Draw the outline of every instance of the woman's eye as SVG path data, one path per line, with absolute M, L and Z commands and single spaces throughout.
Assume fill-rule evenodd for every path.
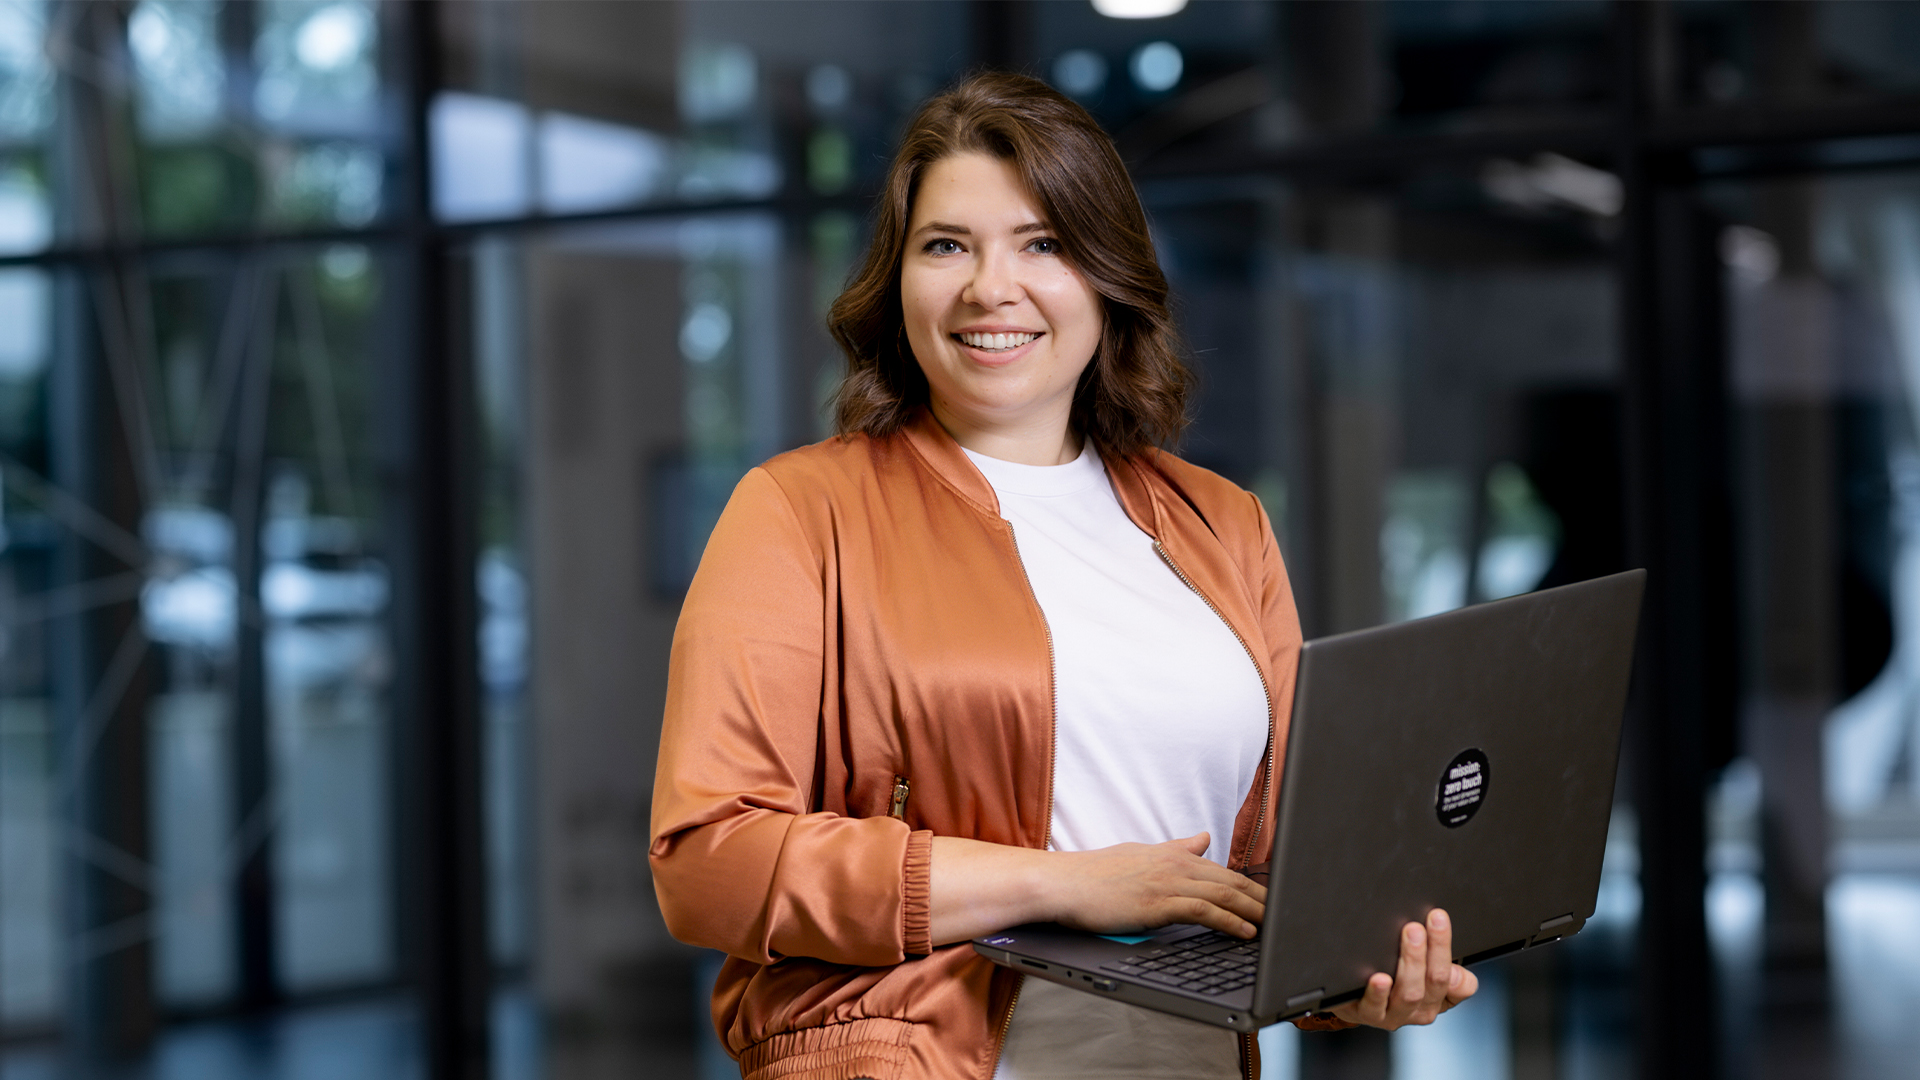
M 1058 255 L 1062 253 L 1062 245 L 1058 240 L 1050 238 L 1039 238 L 1029 243 L 1029 249 L 1039 254 Z
M 928 254 L 943 255 L 955 254 L 961 250 L 960 246 L 956 241 L 946 238 L 937 238 L 928 242 L 924 249 Z

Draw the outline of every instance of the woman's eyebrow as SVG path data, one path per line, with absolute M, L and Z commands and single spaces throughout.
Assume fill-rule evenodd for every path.
M 965 226 L 936 221 L 930 221 L 914 231 L 914 235 L 932 232 L 948 233 L 958 235 L 971 235 L 971 230 Z M 1016 226 L 1011 232 L 1016 235 L 1052 231 L 1045 222 L 1035 221 Z

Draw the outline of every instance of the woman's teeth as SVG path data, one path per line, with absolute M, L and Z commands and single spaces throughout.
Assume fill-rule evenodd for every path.
M 970 347 L 988 351 L 1003 351 L 1023 346 L 1041 336 L 1036 333 L 963 333 L 954 336 Z

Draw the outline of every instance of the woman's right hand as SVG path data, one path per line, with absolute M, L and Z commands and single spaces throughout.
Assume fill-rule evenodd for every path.
M 931 874 L 932 939 L 937 945 L 966 940 L 1022 923 L 1050 921 L 1098 933 L 1138 932 L 1177 923 L 1202 924 L 1237 937 L 1252 938 L 1264 910 L 1266 891 L 1261 884 L 1202 857 L 1210 841 L 1207 833 L 1156 844 L 1127 843 L 1083 852 L 1038 851 L 949 837 L 934 837 Z
M 1252 879 L 1202 857 L 1209 844 L 1209 835 L 1203 832 L 1191 837 L 1154 844 L 1126 843 L 1089 851 L 1056 853 L 1060 867 L 1055 900 L 1060 912 L 1052 920 L 1068 926 L 1098 933 L 1138 932 L 1177 923 L 1203 925 L 1240 938 L 1253 938 L 1264 911 L 1267 890 Z

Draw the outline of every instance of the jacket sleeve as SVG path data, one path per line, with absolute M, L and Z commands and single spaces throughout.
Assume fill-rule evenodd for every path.
M 889 965 L 931 950 L 929 892 L 931 836 L 890 817 L 856 818 L 813 809 L 825 667 L 826 569 L 780 486 L 763 468 L 742 479 L 708 542 L 674 634 L 660 751 L 653 795 L 650 861 L 657 898 L 670 931 L 681 940 L 764 965 L 792 955 L 863 966 Z

